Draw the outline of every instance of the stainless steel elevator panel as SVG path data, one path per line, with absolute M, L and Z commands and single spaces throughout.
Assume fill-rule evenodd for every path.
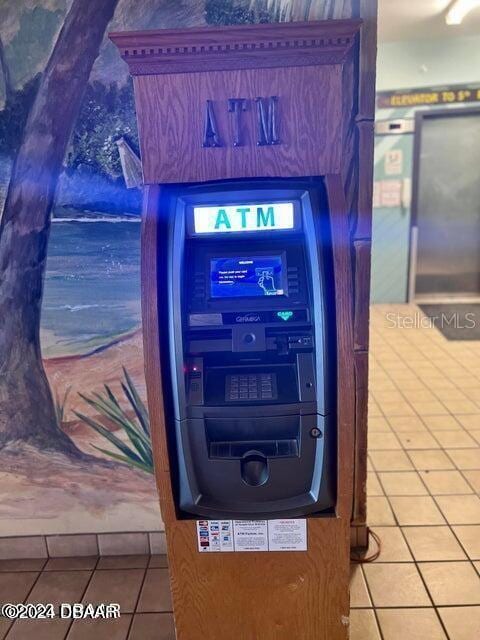
M 417 166 L 418 193 L 417 210 L 418 240 L 416 262 L 415 294 L 417 298 L 421 297 L 458 295 L 463 296 L 480 296 L 480 112 L 462 114 L 457 110 L 455 115 L 429 115 L 422 118 L 420 149 Z

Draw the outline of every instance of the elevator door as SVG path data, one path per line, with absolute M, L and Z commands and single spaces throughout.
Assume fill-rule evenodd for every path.
M 416 178 L 418 182 L 416 209 L 418 232 L 416 264 L 415 293 L 416 298 L 463 296 L 476 297 L 480 295 L 480 111 L 464 112 L 457 110 L 451 114 L 423 114 L 420 132 L 420 145 L 417 164 Z

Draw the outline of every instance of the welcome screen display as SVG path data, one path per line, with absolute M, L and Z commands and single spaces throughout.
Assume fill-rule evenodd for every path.
M 211 259 L 210 263 L 211 283 L 211 298 L 232 297 L 248 297 L 284 295 L 283 280 L 283 265 L 281 256 L 256 256 L 254 257 L 223 257 Z

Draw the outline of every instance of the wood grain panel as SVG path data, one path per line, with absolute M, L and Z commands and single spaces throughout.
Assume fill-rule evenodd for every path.
M 356 427 L 355 442 L 355 480 L 354 485 L 355 489 L 353 517 L 352 522 L 357 525 L 365 525 L 366 521 L 367 496 L 366 492 L 367 470 L 367 433 L 368 403 L 368 352 L 357 352 L 354 357 L 355 367 L 355 395 L 356 399 L 355 414 Z M 357 534 L 357 545 L 358 543 L 358 532 Z
M 327 64 L 332 65 L 342 63 L 355 43 L 360 25 L 360 20 L 336 20 L 246 25 L 221 27 L 206 27 L 176 30 L 161 30 L 115 33 L 108 34 L 119 49 L 123 58 L 128 63 L 131 75 L 144 75 L 214 71 L 256 68 L 294 67 Z
M 332 239 L 336 312 L 337 348 L 337 421 L 338 443 L 337 515 L 350 520 L 352 506 L 354 457 L 355 403 L 354 371 L 352 358 L 353 350 L 353 304 L 351 292 L 353 288 L 350 240 L 346 200 L 340 175 L 327 175 L 325 179 L 327 192 Z
M 357 216 L 354 233 L 354 239 L 370 239 L 372 226 L 372 206 L 373 192 L 374 170 L 374 121 L 364 121 L 357 124 L 359 150 L 357 164 L 359 173 L 358 180 L 358 195 Z
M 135 89 L 145 183 L 187 182 L 252 177 L 292 177 L 340 172 L 342 142 L 341 67 L 305 67 L 267 70 L 261 69 L 228 72 L 222 71 L 208 73 L 176 74 L 165 76 L 144 76 L 135 78 Z M 257 121 L 256 106 L 252 101 L 257 97 L 279 96 L 278 109 L 280 145 L 257 146 Z M 243 146 L 233 147 L 232 117 L 227 108 L 228 98 L 247 98 L 249 108 L 242 116 Z M 213 101 L 222 147 L 202 148 L 206 100 Z
M 362 26 L 360 40 L 359 67 L 359 99 L 358 120 L 368 119 L 373 121 L 375 117 L 375 90 L 376 68 L 377 46 L 377 20 L 378 4 L 377 0 L 360 0 L 360 16 L 362 20 Z
M 349 531 L 349 520 L 332 518 L 308 519 L 308 552 L 286 553 L 225 553 L 199 554 L 196 547 L 195 521 L 173 522 L 167 530 L 168 548 L 177 635 L 177 640 L 188 640 L 226 638 L 238 640 L 346 640 L 348 631 Z
M 355 296 L 354 301 L 354 350 L 368 350 L 369 338 L 369 302 L 370 280 L 371 244 L 368 240 L 354 241 L 354 292 Z

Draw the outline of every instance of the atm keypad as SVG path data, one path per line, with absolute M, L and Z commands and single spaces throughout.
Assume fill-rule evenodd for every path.
M 225 398 L 226 402 L 245 402 L 273 400 L 277 400 L 276 373 L 258 373 L 256 374 L 244 374 L 226 375 L 226 381 Z

